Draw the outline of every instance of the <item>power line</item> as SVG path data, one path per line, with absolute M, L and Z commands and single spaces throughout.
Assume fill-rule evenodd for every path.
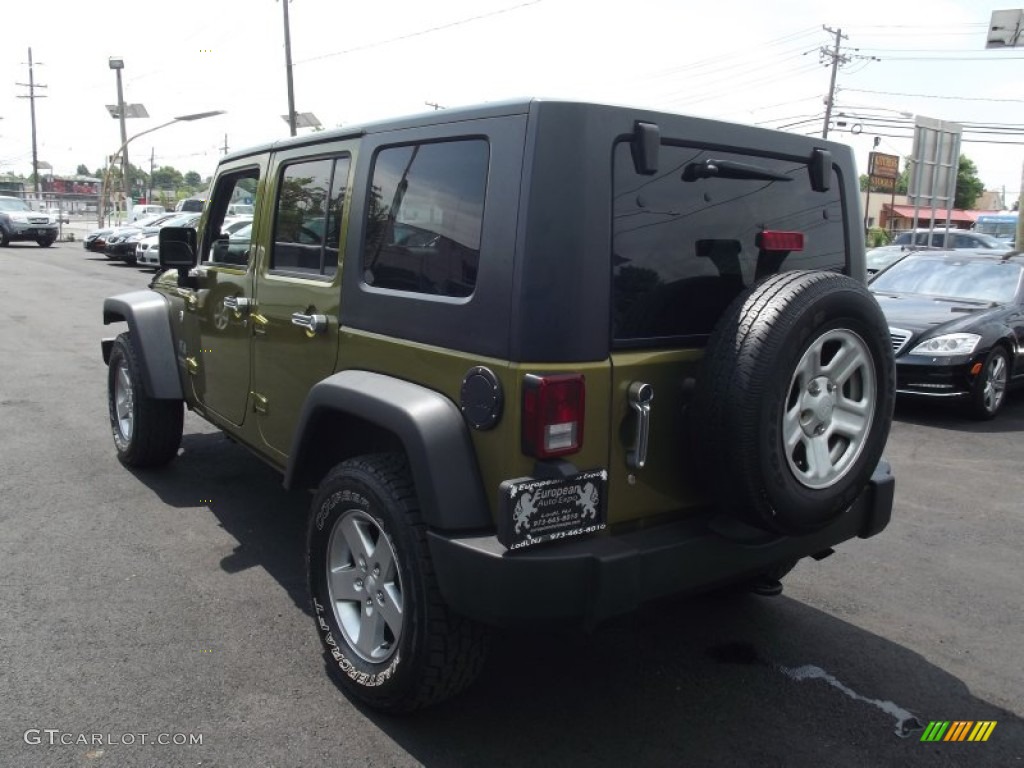
M 954 56 L 944 57 L 922 56 L 884 56 L 877 59 L 881 61 L 985 61 L 990 63 L 998 61 L 1024 59 L 1024 56 Z
M 294 62 L 295 66 L 341 55 L 369 49 L 455 27 L 476 21 L 507 13 L 526 7 L 538 4 L 544 0 L 529 0 L 527 2 L 495 11 L 474 16 L 410 33 L 366 44 L 343 50 L 311 57 Z
M 981 97 L 971 97 L 931 94 L 927 94 L 900 92 L 894 92 L 864 89 L 850 88 L 842 87 L 837 90 L 880 95 L 891 95 L 921 98 L 949 100 L 976 101 L 1008 103 L 1024 103 L 1024 99 L 991 98 Z

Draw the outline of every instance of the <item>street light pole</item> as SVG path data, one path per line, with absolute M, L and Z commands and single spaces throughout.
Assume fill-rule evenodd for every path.
M 123 59 L 115 57 L 110 57 L 108 66 L 116 72 L 118 102 L 118 109 L 122 146 L 125 150 L 121 157 L 122 179 L 122 190 L 126 207 L 130 194 L 130 187 L 129 172 L 130 166 L 126 149 L 128 141 L 126 132 L 125 117 L 125 105 L 123 96 L 122 71 L 124 64 Z
M 114 155 L 110 156 L 104 175 L 100 203 L 98 207 L 99 213 L 99 225 L 102 226 L 105 213 L 105 208 L 110 171 L 111 167 L 118 156 L 127 157 L 126 147 L 129 143 L 142 136 L 151 133 L 179 122 L 188 121 L 195 121 L 218 115 L 224 114 L 223 109 L 205 112 L 192 114 L 176 117 L 169 121 L 141 132 L 125 140 Z

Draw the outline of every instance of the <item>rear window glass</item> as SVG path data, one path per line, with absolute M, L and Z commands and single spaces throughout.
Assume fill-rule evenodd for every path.
M 635 173 L 629 142 L 619 142 L 614 151 L 613 246 L 612 260 L 614 300 L 613 332 L 616 342 L 627 345 L 682 339 L 697 343 L 706 337 L 731 301 L 744 289 L 765 276 L 789 269 L 823 269 L 841 271 L 845 266 L 845 231 L 839 183 L 834 174 L 829 192 L 812 191 L 807 166 L 804 162 L 667 144 L 661 145 L 658 174 L 647 176 Z M 699 167 L 711 159 L 747 165 L 791 180 L 712 177 L 683 181 L 683 175 L 688 166 Z M 804 249 L 787 253 L 759 252 L 757 237 L 764 230 L 803 232 Z
M 373 169 L 371 195 L 368 207 L 363 262 L 363 281 L 372 287 L 451 297 L 469 297 L 474 291 L 479 259 L 489 153 L 487 142 L 480 139 L 465 140 L 385 148 L 376 155 Z

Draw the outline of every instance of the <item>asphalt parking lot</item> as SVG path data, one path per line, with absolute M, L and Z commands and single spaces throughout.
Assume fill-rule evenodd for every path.
M 488 667 L 478 684 L 454 702 L 412 717 L 390 719 L 353 706 L 329 680 L 307 607 L 302 545 L 307 497 L 282 490 L 278 475 L 199 419 L 187 414 L 182 456 L 165 471 L 130 473 L 117 463 L 110 440 L 100 339 L 118 332 L 101 324 L 103 296 L 146 286 L 149 274 L 89 253 L 77 241 L 42 249 L 23 243 L 0 250 L 0 533 L 0 691 L 0 765 L 364 766 L 463 765 L 1024 766 L 1024 484 L 1024 391 L 1013 395 L 996 421 L 978 424 L 949 409 L 900 404 L 887 453 L 898 479 L 893 523 L 878 538 L 845 543 L 826 561 L 800 563 L 779 598 L 735 596 L 661 602 L 587 633 L 563 630 L 516 631 L 495 638 Z M 985 743 L 921 742 L 922 729 L 934 720 L 997 722 Z

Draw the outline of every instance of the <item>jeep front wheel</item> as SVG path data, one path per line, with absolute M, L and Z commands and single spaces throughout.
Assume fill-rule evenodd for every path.
M 787 534 L 807 533 L 827 525 L 849 507 L 865 487 L 886 443 L 895 399 L 895 372 L 887 325 L 875 299 L 861 283 L 835 272 L 791 272 L 776 274 L 736 300 L 710 338 L 694 407 L 710 488 L 723 506 L 748 522 Z
M 183 432 L 183 403 L 179 400 L 165 400 L 152 398 L 144 391 L 139 360 L 134 348 L 131 333 L 122 333 L 115 340 L 110 354 L 108 372 L 108 408 L 112 433 L 119 460 L 127 466 L 139 468 L 160 466 L 167 463 L 176 456 Z
M 404 713 L 446 699 L 468 686 L 482 669 L 485 636 L 482 627 L 470 620 L 452 613 L 443 602 L 434 577 L 424 526 L 417 509 L 414 490 L 404 456 L 384 454 L 351 459 L 335 467 L 320 484 L 311 509 L 308 542 L 308 570 L 313 613 L 332 675 L 348 694 L 377 710 Z

